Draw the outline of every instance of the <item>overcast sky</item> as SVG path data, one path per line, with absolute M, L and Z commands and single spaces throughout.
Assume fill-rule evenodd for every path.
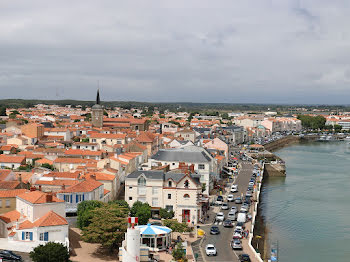
M 324 0 L 280 0 L 232 1 L 150 0 L 126 1 L 82 0 L 32 1 L 1 0 L 0 5 L 0 98 L 76 99 L 94 100 L 99 80 L 102 100 L 160 101 L 252 103 L 309 103 L 350 104 L 350 1 Z

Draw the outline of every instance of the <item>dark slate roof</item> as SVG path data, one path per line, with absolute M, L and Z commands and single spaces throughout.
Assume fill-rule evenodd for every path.
M 196 150 L 198 151 L 187 150 L 192 147 L 190 145 L 189 147 L 172 149 L 161 149 L 154 155 L 151 158 L 155 160 L 164 161 L 169 161 L 186 162 L 197 163 L 210 162 L 211 158 L 204 152 L 204 148 L 202 151 Z
M 185 145 L 190 141 L 186 140 L 178 140 L 176 141 L 183 145 Z
M 163 181 L 164 176 L 164 172 L 162 171 L 155 171 L 152 170 L 148 171 L 135 171 L 131 173 L 126 177 L 129 178 L 138 178 L 142 173 L 148 179 L 162 179 Z
M 186 175 L 182 173 L 169 172 L 165 174 L 165 180 L 169 179 L 170 178 L 176 182 L 177 183 Z

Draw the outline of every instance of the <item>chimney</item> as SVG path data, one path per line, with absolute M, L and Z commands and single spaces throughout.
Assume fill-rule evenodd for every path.
M 62 184 L 61 189 L 64 190 L 65 190 L 65 186 L 66 185 Z
M 46 201 L 47 203 L 51 203 L 53 200 L 53 195 L 50 193 L 49 192 L 46 196 Z
M 18 174 L 18 180 L 21 184 L 22 183 L 22 179 L 21 174 Z
M 192 164 L 189 166 L 191 173 L 194 173 L 194 164 Z

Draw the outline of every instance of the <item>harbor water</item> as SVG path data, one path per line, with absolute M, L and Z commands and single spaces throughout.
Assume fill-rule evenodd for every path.
M 280 262 L 341 262 L 350 261 L 350 149 L 350 145 L 346 142 L 314 142 L 310 143 L 300 144 L 287 147 L 274 153 L 286 161 L 287 176 L 283 178 L 267 178 L 263 186 L 260 205 L 268 230 L 269 242 L 274 246 L 278 245 L 278 254 Z

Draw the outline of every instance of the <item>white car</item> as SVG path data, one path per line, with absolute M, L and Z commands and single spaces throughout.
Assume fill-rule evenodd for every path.
M 238 192 L 238 186 L 236 185 L 232 185 L 231 188 L 230 192 L 231 191 L 233 193 Z
M 254 186 L 255 183 L 253 182 L 249 182 L 249 186 Z
M 230 211 L 228 214 L 228 217 L 227 218 L 232 221 L 236 220 L 236 213 L 234 211 Z
M 224 210 L 228 210 L 229 208 L 228 204 L 227 203 L 223 203 L 221 206 L 221 209 Z
M 218 212 L 216 216 L 216 221 L 218 221 L 223 222 L 225 219 L 224 213 L 222 212 Z
M 236 206 L 232 206 L 230 210 L 232 212 L 237 213 L 237 207 Z
M 206 255 L 209 256 L 215 256 L 217 255 L 217 251 L 214 245 L 213 244 L 209 244 L 207 245 L 205 251 L 206 249 Z
M 233 202 L 234 200 L 234 196 L 231 194 L 230 193 L 227 197 L 227 201 L 229 202 Z

